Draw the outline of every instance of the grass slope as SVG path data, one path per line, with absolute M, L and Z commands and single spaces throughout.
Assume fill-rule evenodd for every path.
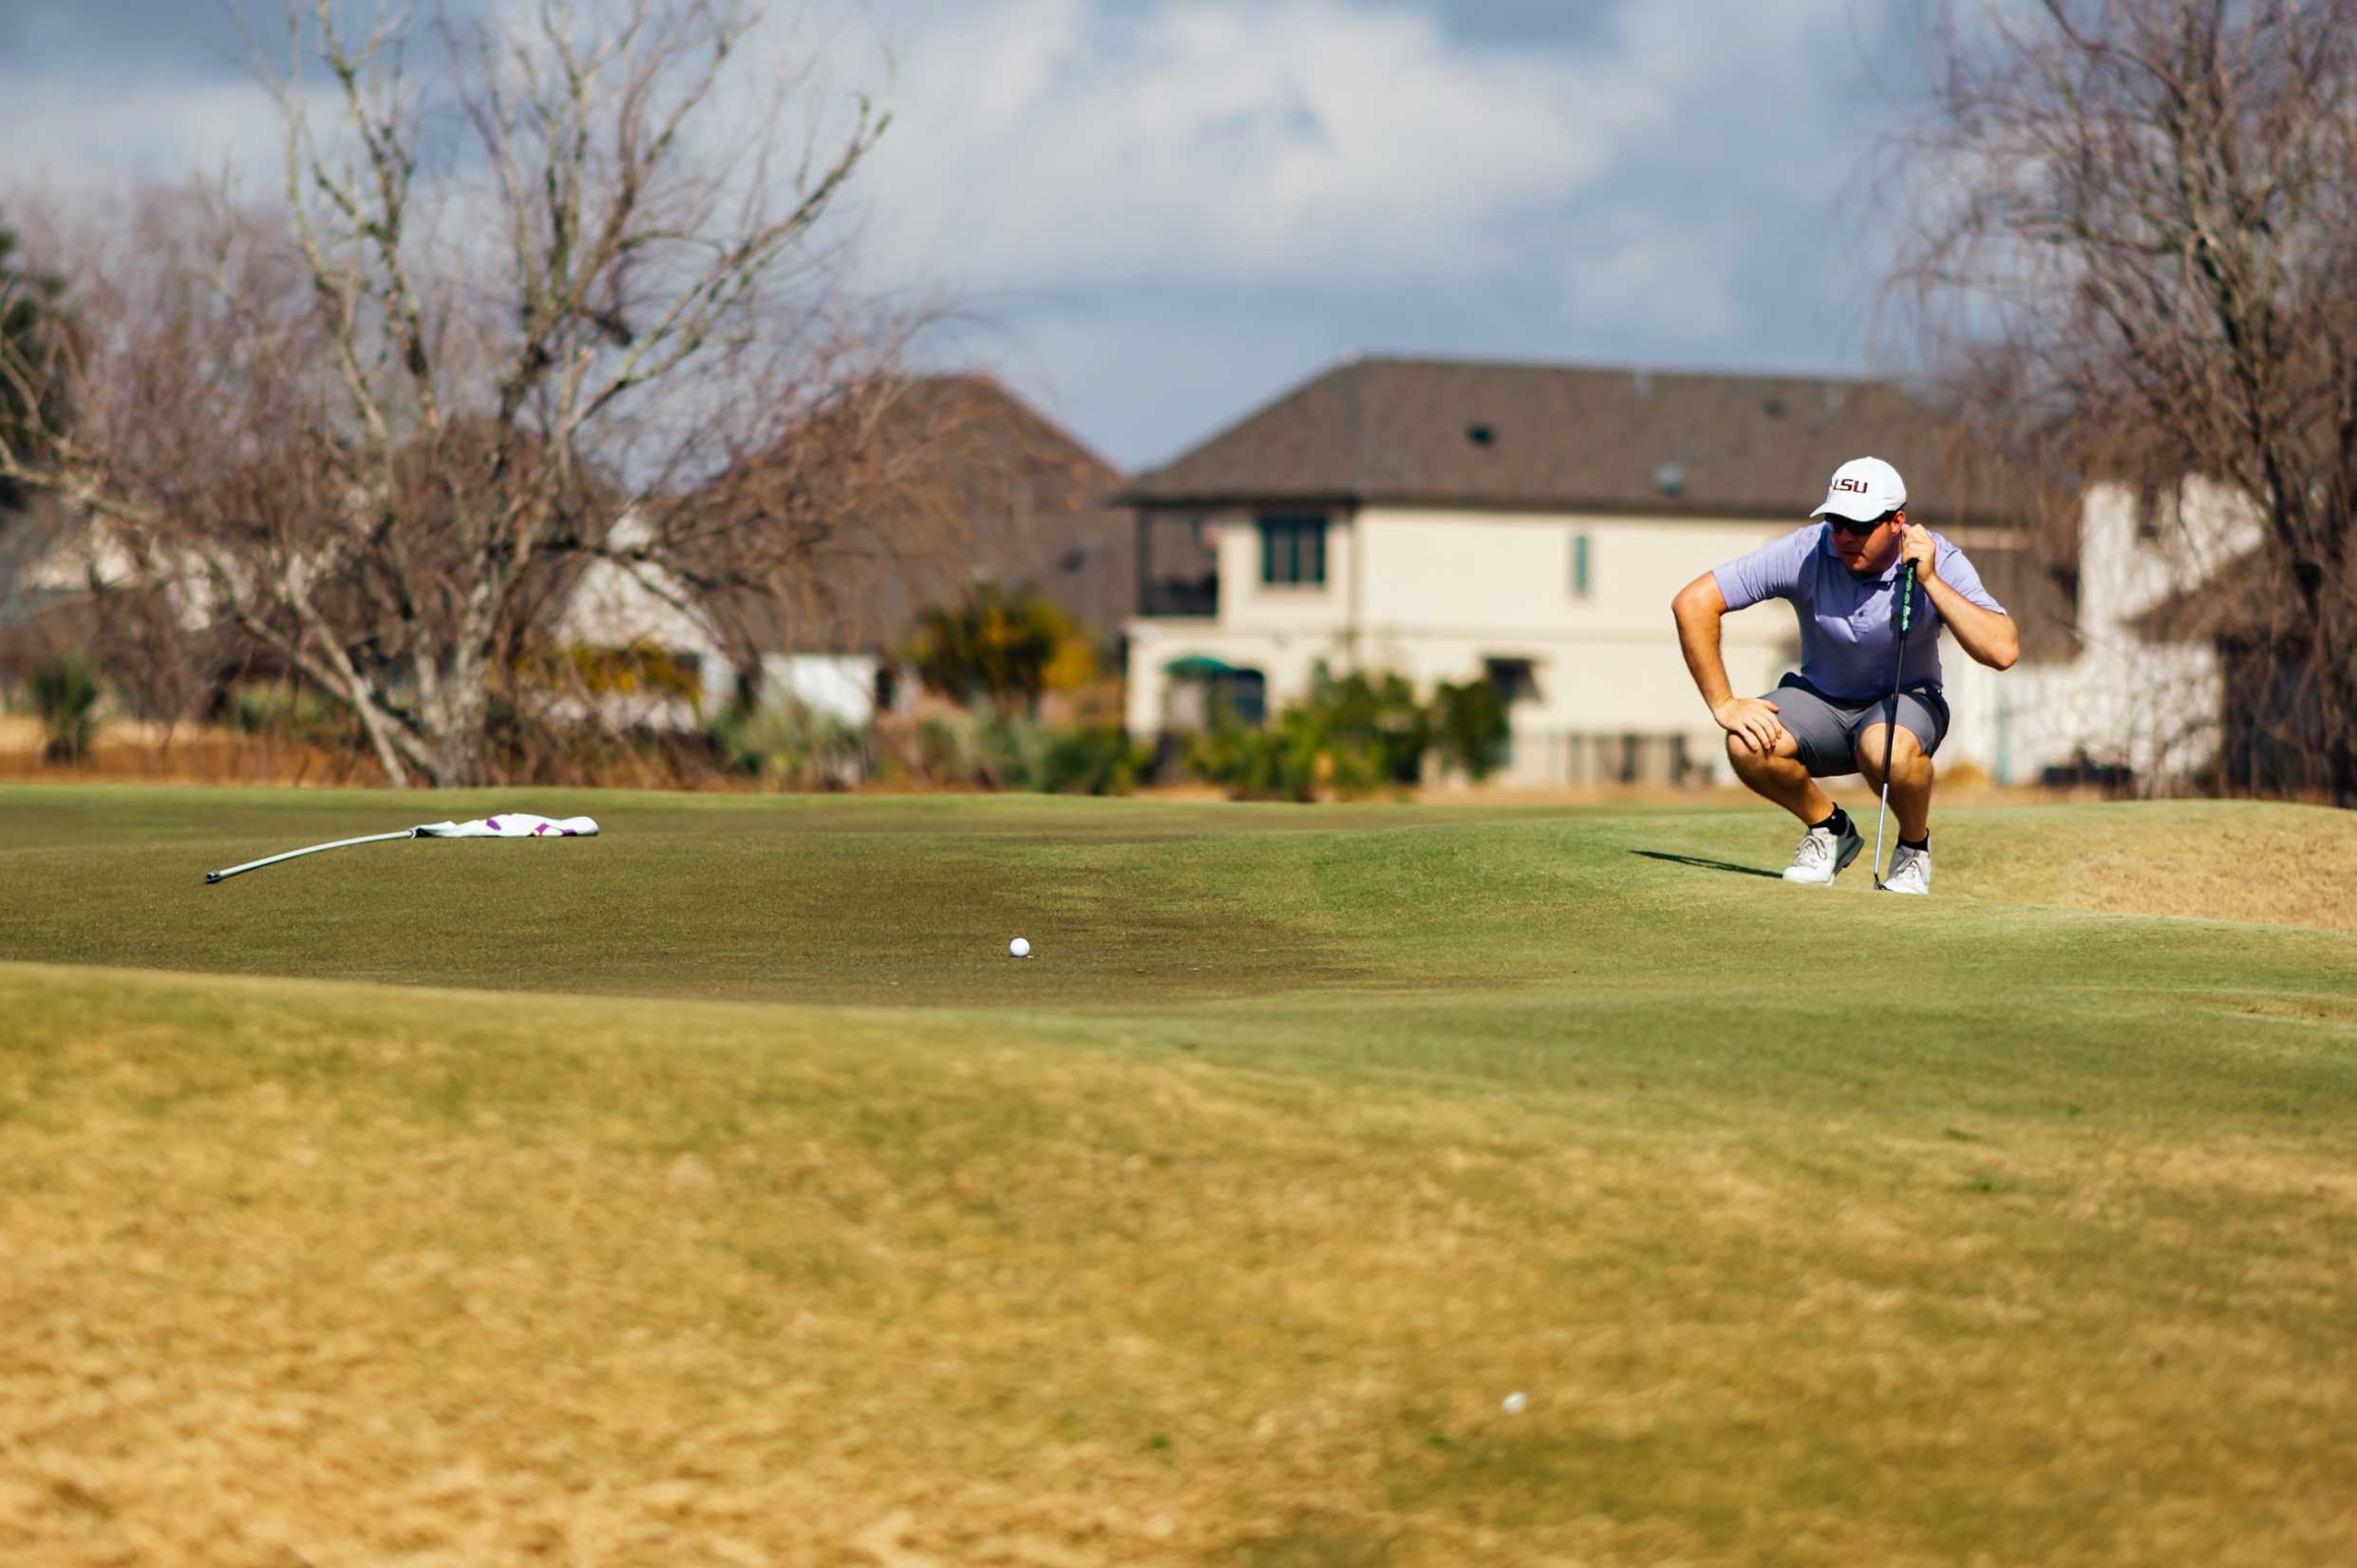
M 430 798 L 429 814 L 589 810 L 609 831 L 596 843 L 376 844 L 202 888 L 203 868 L 414 818 L 418 798 L 22 789 L 1 799 L 0 1183 L 0 1562 L 1074 1564 L 2341 1562 L 2357 1554 L 2357 940 L 2342 930 L 2194 917 L 2217 897 L 2357 856 L 2350 818 L 2278 807 L 2179 805 L 1950 815 L 1939 823 L 1940 897 L 1922 904 L 1774 882 L 1788 835 L 1761 813 L 1329 810 L 1011 801 Z M 2071 907 L 2134 896 L 2160 914 Z

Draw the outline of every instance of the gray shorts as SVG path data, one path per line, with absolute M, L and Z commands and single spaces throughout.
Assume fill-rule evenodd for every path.
M 1779 721 L 1796 739 L 1800 756 L 1814 778 L 1857 773 L 1857 747 L 1860 730 L 1889 723 L 1890 700 L 1887 695 L 1852 703 L 1830 698 L 1801 682 L 1799 675 L 1789 674 L 1763 699 L 1777 705 Z M 1896 705 L 1897 723 L 1914 735 L 1925 756 L 1933 756 L 1950 725 L 1950 709 L 1938 686 L 1927 684 L 1899 692 Z

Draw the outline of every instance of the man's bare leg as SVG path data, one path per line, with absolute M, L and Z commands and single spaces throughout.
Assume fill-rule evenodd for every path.
M 1885 747 L 1889 745 L 1890 803 L 1897 819 L 1900 841 L 1922 843 L 1928 836 L 1928 822 L 1935 777 L 1933 759 L 1924 754 L 1914 734 L 1903 726 L 1894 731 L 1891 726 L 1877 724 L 1860 728 L 1857 743 L 1857 759 L 1867 783 L 1879 794 L 1882 786 Z
M 1805 827 L 1821 822 L 1834 814 L 1834 804 L 1810 776 L 1798 755 L 1798 742 L 1789 730 L 1780 734 L 1771 752 L 1760 753 L 1741 735 L 1729 731 L 1726 738 L 1726 752 L 1737 775 L 1752 791 L 1792 812 Z

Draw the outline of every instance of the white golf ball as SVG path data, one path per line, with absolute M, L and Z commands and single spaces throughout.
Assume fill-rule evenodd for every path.
M 1031 948 L 1027 938 L 1018 935 L 1009 942 L 1009 952 L 1012 956 L 1018 958 L 1026 958 L 1030 955 Z
M 1501 1407 L 1504 1412 L 1510 1414 L 1519 1413 L 1527 1407 L 1527 1396 L 1519 1390 L 1508 1393 L 1501 1402 Z

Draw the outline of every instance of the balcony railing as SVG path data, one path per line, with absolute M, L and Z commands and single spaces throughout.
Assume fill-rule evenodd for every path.
M 1141 616 L 1188 617 L 1208 618 L 1216 616 L 1218 597 L 1216 575 L 1194 578 L 1163 578 L 1141 583 L 1139 613 Z

